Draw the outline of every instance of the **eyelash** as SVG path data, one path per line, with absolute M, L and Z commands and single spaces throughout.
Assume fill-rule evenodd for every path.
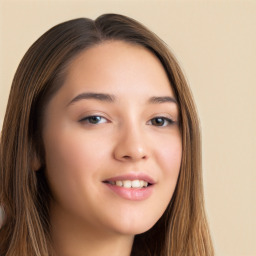
M 152 120 L 156 120 L 154 121 L 161 119 L 163 122 L 164 120 L 165 125 L 159 125 L 161 126 L 157 125 L 154 125 L 160 127 L 164 127 L 172 125 L 175 123 L 172 119 L 161 116 L 157 116 L 159 117 L 155 117 L 150 120 L 152 123 Z
M 85 123 L 92 125 L 97 125 L 102 123 L 100 121 L 99 124 L 96 119 L 100 118 L 101 120 L 103 119 L 107 120 L 107 119 L 101 116 L 97 115 L 92 115 L 81 119 L 81 120 L 78 122 Z M 148 121 L 152 123 L 153 120 L 158 121 L 156 120 L 160 121 L 159 119 L 164 122 L 164 125 L 153 125 L 159 127 L 164 127 L 172 125 L 176 123 L 176 122 L 169 118 L 168 118 L 161 116 L 156 116 L 158 117 L 154 117 Z M 94 117 L 94 119 L 97 123 L 89 122 L 93 119 Z M 102 122 L 105 123 L 107 122 Z
M 91 123 L 90 120 L 91 119 L 99 117 L 99 118 L 107 120 L 107 119 L 101 116 L 97 115 L 90 115 L 92 116 L 88 116 L 84 118 L 83 118 L 78 122 L 83 122 L 94 125 L 101 124 L 99 123 Z

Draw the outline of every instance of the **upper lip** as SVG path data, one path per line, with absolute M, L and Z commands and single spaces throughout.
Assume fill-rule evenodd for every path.
M 130 173 L 128 174 L 120 175 L 108 178 L 104 180 L 104 182 L 109 181 L 116 181 L 129 180 L 133 181 L 134 180 L 143 180 L 151 184 L 155 184 L 156 182 L 153 178 L 146 174 L 142 173 Z

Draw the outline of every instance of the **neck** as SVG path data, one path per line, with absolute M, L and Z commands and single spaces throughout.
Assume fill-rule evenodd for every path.
M 101 256 L 105 255 L 118 256 L 129 256 L 131 252 L 134 236 L 132 235 L 126 235 L 120 234 L 113 232 L 98 229 L 89 225 L 85 223 L 79 219 L 72 218 L 65 213 L 59 214 L 61 213 L 52 207 L 51 208 L 50 214 L 51 228 L 51 234 L 53 245 L 55 252 L 54 256 Z

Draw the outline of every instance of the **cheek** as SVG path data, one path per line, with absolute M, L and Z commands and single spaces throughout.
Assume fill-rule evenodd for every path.
M 46 158 L 49 169 L 51 166 L 56 167 L 60 166 L 62 170 L 66 169 L 75 170 L 79 169 L 84 170 L 88 166 L 96 164 L 98 159 L 100 159 L 104 154 L 104 141 L 100 140 L 96 140 L 91 136 L 87 136 L 83 133 L 75 132 L 69 130 L 65 131 L 58 132 L 54 132 L 48 133 L 48 136 L 44 138 L 45 144 Z
M 178 172 L 179 172 L 181 162 L 182 154 L 182 145 L 181 140 L 179 136 L 163 141 L 157 148 L 156 152 L 157 156 L 157 160 L 159 164 L 162 168 L 166 174 L 174 174 Z
M 179 174 L 181 162 L 182 154 L 182 144 L 180 136 L 176 136 L 176 137 L 171 138 L 168 140 L 164 140 L 157 148 L 155 152 L 156 156 L 156 160 L 158 165 L 161 169 L 161 176 L 162 184 L 164 184 L 163 188 L 163 192 L 168 198 L 167 202 L 171 198 L 176 185 Z
M 107 147 L 102 146 L 103 140 L 101 144 L 93 143 L 89 137 L 82 136 L 79 132 L 73 133 L 63 131 L 65 132 L 53 133 L 49 134 L 45 139 L 46 162 L 47 176 L 51 187 L 54 194 L 69 196 L 79 194 L 78 188 L 83 189 L 89 189 L 93 190 L 93 182 L 89 182 L 98 178 L 99 159 L 103 160 L 106 153 L 103 149 Z

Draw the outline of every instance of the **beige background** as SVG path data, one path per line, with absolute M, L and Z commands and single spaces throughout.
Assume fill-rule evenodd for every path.
M 59 0 L 51 1 L 5 1 L 1 0 L 0 6 L 0 123 L 3 119 L 12 77 L 20 60 L 30 45 L 43 33 L 55 24 L 72 18 L 83 17 L 95 18 L 102 13 L 115 12 L 127 15 L 139 20 L 159 35 L 170 47 L 175 53 L 183 68 L 191 86 L 198 108 L 201 120 L 203 139 L 203 162 L 206 202 L 207 212 L 217 256 L 256 256 L 256 134 L 256 117 L 255 113 L 256 105 L 256 78 L 255 74 L 256 52 L 256 1 L 194 1 L 167 1 L 161 0 L 149 1 L 106 1 L 63 1 Z

